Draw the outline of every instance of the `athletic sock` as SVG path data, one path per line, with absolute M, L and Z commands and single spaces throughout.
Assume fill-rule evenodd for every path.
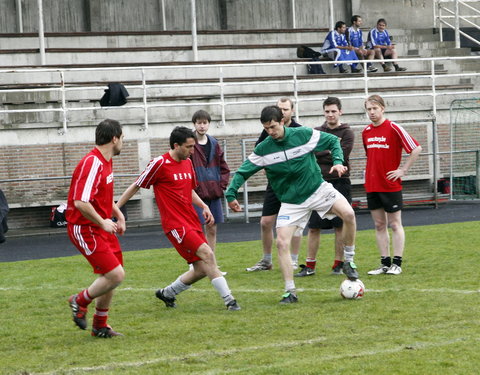
M 293 280 L 288 280 L 286 281 L 285 282 L 285 291 L 290 292 L 294 294 L 295 294 L 296 289 L 295 284 Z
M 192 286 L 187 284 L 186 284 L 181 281 L 181 276 L 179 276 L 175 281 L 165 288 L 163 292 L 165 296 L 169 298 L 173 298 L 176 295 L 190 288 Z
M 218 292 L 223 299 L 225 304 L 227 304 L 234 299 L 228 286 L 226 279 L 222 276 L 211 280 L 211 282 L 214 287 Z
M 333 263 L 332 269 L 334 269 L 338 266 L 341 265 L 339 266 L 343 266 L 343 264 L 344 262 L 340 260 L 334 260 L 334 265 Z
M 397 265 L 397 266 L 401 267 L 402 263 L 402 257 L 400 256 L 394 256 L 393 259 L 393 264 Z
M 383 266 L 390 267 L 392 263 L 392 261 L 390 257 L 388 256 L 381 256 L 381 263 Z
M 298 254 L 291 254 L 291 258 L 292 262 L 298 262 Z
M 306 261 L 306 266 L 312 269 L 315 269 L 316 265 L 316 259 L 308 258 L 307 256 Z
M 263 256 L 263 260 L 264 260 L 269 263 L 272 263 L 272 256 L 271 252 L 270 254 L 265 254 L 264 252 Z
M 353 260 L 355 253 L 355 247 L 354 245 L 352 246 L 344 246 L 344 254 L 345 262 L 353 262 Z
M 108 326 L 107 325 L 108 313 L 109 309 L 102 309 L 96 308 L 95 314 L 93 316 L 93 320 L 92 327 L 96 329 L 97 329 Z
M 80 306 L 86 308 L 92 301 L 93 300 L 89 294 L 88 292 L 88 288 L 77 294 L 76 303 Z

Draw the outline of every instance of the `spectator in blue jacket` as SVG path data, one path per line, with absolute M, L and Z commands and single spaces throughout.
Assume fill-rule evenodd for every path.
M 205 225 L 205 221 L 201 210 L 194 205 L 200 221 L 204 227 L 208 245 L 215 251 L 216 242 L 217 224 L 224 221 L 221 198 L 223 197 L 223 191 L 227 188 L 230 175 L 230 170 L 224 158 L 224 153 L 217 140 L 213 137 L 207 134 L 211 120 L 209 113 L 203 110 L 199 110 L 194 113 L 192 119 L 195 129 L 196 143 L 194 147 L 194 152 L 191 158 L 197 178 L 198 186 L 195 190 L 198 195 L 209 207 L 216 222 L 212 225 Z
M 358 15 L 354 15 L 351 19 L 351 25 L 346 31 L 346 37 L 348 45 L 352 46 L 359 60 L 373 60 L 375 56 L 374 51 L 370 49 L 366 49 L 364 44 L 362 31 L 360 28 L 363 23 L 362 17 Z M 367 65 L 367 72 L 375 72 L 379 69 L 375 68 L 370 61 Z
M 347 28 L 345 22 L 339 20 L 334 27 L 336 28 L 328 33 L 322 47 L 321 53 L 325 57 L 335 61 L 341 61 L 358 60 L 356 53 L 354 51 L 352 46 L 348 45 L 345 33 Z M 357 63 L 350 63 L 352 73 L 357 73 L 361 72 L 361 69 L 357 68 Z M 347 73 L 347 72 L 342 63 L 333 65 L 339 68 L 340 73 Z
M 374 50 L 375 58 L 381 60 L 382 66 L 384 71 L 388 72 L 392 70 L 390 66 L 385 63 L 384 58 L 388 59 L 392 59 L 395 61 L 398 57 L 397 51 L 395 50 L 395 46 L 392 44 L 390 36 L 386 28 L 387 24 L 385 19 L 382 18 L 377 21 L 377 26 L 369 31 L 368 37 L 367 48 Z M 399 66 L 396 62 L 392 62 L 396 72 L 397 71 L 406 71 L 407 69 Z

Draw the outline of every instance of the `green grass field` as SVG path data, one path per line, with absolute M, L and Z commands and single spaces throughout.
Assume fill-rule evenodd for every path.
M 319 374 L 478 374 L 480 361 L 480 296 L 478 265 L 480 222 L 463 223 L 406 228 L 407 242 L 403 274 L 399 276 L 367 276 L 366 272 L 379 264 L 373 231 L 358 232 L 356 263 L 368 292 L 362 300 L 343 300 L 337 291 L 343 277 L 329 275 L 333 254 L 333 235 L 323 235 L 316 276 L 296 280 L 299 296 L 299 304 L 283 306 L 278 304 L 284 287 L 277 265 L 271 272 L 247 273 L 244 269 L 257 261 L 260 253 L 260 241 L 218 245 L 217 262 L 228 272 L 227 281 L 243 309 L 238 312 L 226 311 L 220 298 L 207 280 L 203 280 L 178 297 L 178 308 L 169 310 L 154 295 L 155 290 L 168 284 L 188 267 L 173 249 L 125 252 L 126 281 L 118 288 L 111 311 L 109 323 L 126 337 L 97 340 L 74 326 L 67 303 L 68 296 L 89 285 L 93 278 L 90 268 L 81 256 L 0 264 L 0 374 Z M 304 248 L 299 259 L 303 262 L 306 253 Z

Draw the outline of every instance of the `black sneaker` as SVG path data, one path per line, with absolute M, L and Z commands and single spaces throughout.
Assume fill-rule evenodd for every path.
M 97 329 L 93 328 L 91 334 L 92 336 L 102 338 L 111 338 L 115 336 L 124 336 L 124 335 L 120 333 L 115 331 L 108 325 L 104 327 Z
M 334 267 L 332 267 L 332 270 L 331 275 L 342 275 L 343 273 L 343 269 L 342 271 L 343 265 L 344 263 L 342 262 L 340 263 L 339 263 Z
M 315 274 L 315 269 L 313 269 L 305 265 L 300 265 L 300 267 L 302 270 L 294 275 L 294 277 L 300 277 L 311 276 Z
M 233 300 L 226 304 L 226 306 L 227 310 L 232 311 L 236 311 L 241 310 L 241 307 L 238 305 L 236 300 Z
M 405 71 L 407 70 L 407 68 L 398 66 L 395 66 L 395 70 L 396 72 Z
M 283 296 L 282 294 L 282 299 L 280 302 L 280 304 L 287 304 L 296 303 L 298 302 L 298 298 L 294 293 L 290 292 L 286 292 Z
M 69 298 L 68 302 L 72 312 L 73 320 L 78 327 L 84 331 L 87 327 L 87 323 L 86 316 L 88 309 L 84 307 L 79 306 L 76 301 L 76 299 L 78 295 L 73 295 Z
M 351 72 L 354 73 L 361 73 L 362 71 L 362 69 L 358 68 L 351 68 Z
M 358 279 L 358 273 L 356 269 L 357 268 L 354 262 L 345 262 L 343 266 L 343 271 L 347 278 L 353 281 Z
M 165 296 L 163 292 L 165 290 L 163 289 L 158 289 L 155 294 L 157 298 L 158 298 L 164 302 L 166 306 L 166 307 L 175 308 L 176 306 L 176 302 L 175 304 L 176 299 L 175 297 L 171 298 Z

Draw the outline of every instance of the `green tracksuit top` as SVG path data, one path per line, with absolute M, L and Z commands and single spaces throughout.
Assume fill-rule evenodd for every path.
M 310 197 L 324 181 L 315 157 L 314 152 L 330 150 L 332 155 L 333 165 L 343 164 L 343 154 L 339 138 L 331 134 L 304 127 L 291 128 L 285 126 L 285 134 L 283 139 L 278 141 L 269 136 L 255 148 L 253 153 L 247 158 L 236 172 L 225 194 L 228 202 L 233 201 L 236 197 L 238 190 L 250 176 L 264 168 L 268 179 L 277 198 L 283 203 L 300 204 Z

